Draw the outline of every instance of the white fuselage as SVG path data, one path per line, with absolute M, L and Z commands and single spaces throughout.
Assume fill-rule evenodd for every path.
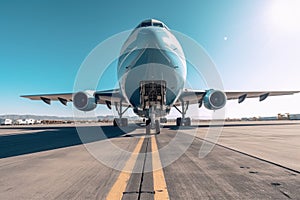
M 147 117 L 144 112 L 137 112 L 142 110 L 140 99 L 140 85 L 142 81 L 158 81 L 162 80 L 166 82 L 166 99 L 164 107 L 165 115 L 169 112 L 171 107 L 178 98 L 182 91 L 185 83 L 187 70 L 185 57 L 181 46 L 173 34 L 167 29 L 167 28 L 148 26 L 150 27 L 140 27 L 135 29 L 124 44 L 121 51 L 118 64 L 118 76 L 121 92 L 127 102 L 129 102 L 134 109 L 134 112 L 142 116 Z

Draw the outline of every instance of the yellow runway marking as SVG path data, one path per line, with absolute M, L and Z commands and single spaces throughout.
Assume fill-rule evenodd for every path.
M 130 157 L 119 176 L 115 183 L 108 194 L 106 198 L 108 200 L 121 200 L 123 195 L 123 193 L 125 190 L 132 171 L 135 165 L 137 158 L 142 146 L 144 139 L 144 137 L 141 137 L 137 145 L 132 153 Z
M 161 163 L 155 136 L 152 136 L 151 138 L 152 156 L 152 160 L 153 178 L 153 182 L 155 194 L 154 195 L 154 199 L 157 200 L 162 200 L 169 199 L 169 196 L 166 183 L 165 180 L 164 174 Z

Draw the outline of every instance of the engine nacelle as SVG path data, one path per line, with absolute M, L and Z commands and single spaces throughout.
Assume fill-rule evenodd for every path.
M 96 100 L 94 96 L 94 91 L 88 90 L 86 91 L 82 91 L 78 92 L 73 95 L 73 101 L 74 105 L 78 110 L 83 111 L 91 111 L 95 109 L 97 105 Z
M 227 99 L 226 94 L 223 92 L 218 90 L 214 90 L 212 89 L 207 91 L 203 99 L 204 106 L 208 109 L 211 110 L 217 110 L 223 108 L 225 106 Z

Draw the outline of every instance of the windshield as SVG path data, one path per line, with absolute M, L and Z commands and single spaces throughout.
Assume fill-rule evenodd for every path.
M 142 22 L 135 28 L 145 27 L 154 26 L 156 27 L 167 28 L 163 23 L 157 20 L 146 20 Z

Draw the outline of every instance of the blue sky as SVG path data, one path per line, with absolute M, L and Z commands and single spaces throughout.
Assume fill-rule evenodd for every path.
M 197 0 L 185 2 L 181 1 L 68 1 L 61 0 L 50 1 L 23 1 L 5 0 L 0 2 L 0 83 L 1 87 L 0 114 L 35 114 L 69 116 L 72 114 L 71 105 L 64 107 L 57 102 L 50 106 L 42 103 L 20 98 L 21 94 L 30 94 L 71 92 L 78 69 L 89 52 L 101 42 L 113 35 L 133 28 L 141 21 L 148 18 L 156 18 L 167 24 L 171 29 L 184 33 L 203 46 L 215 63 L 221 75 L 225 89 L 230 90 L 300 90 L 300 37 L 300 16 L 298 12 L 300 5 L 299 1 L 293 0 L 275 0 L 271 1 L 251 0 L 201 1 Z M 229 102 L 227 108 L 227 115 L 231 117 L 268 115 L 274 115 L 280 112 L 300 113 L 299 101 L 300 95 L 285 97 L 272 97 L 261 103 L 256 100 L 248 100 L 239 105 L 235 102 Z M 110 74 L 108 80 L 104 88 L 114 87 L 114 74 Z M 111 114 L 105 107 L 101 106 L 97 109 L 100 114 Z

